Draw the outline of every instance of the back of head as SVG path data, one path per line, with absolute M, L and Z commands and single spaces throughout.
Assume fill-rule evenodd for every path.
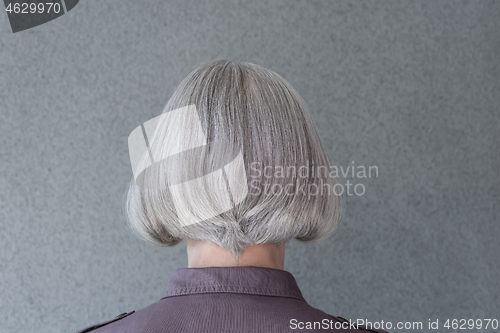
M 183 239 L 193 239 L 216 243 L 237 256 L 249 245 L 267 243 L 283 245 L 292 237 L 302 241 L 319 241 L 327 238 L 335 231 L 340 219 L 340 198 L 335 192 L 336 179 L 330 176 L 330 164 L 305 103 L 289 83 L 276 73 L 254 64 L 221 60 L 204 65 L 190 73 L 180 84 L 168 102 L 162 115 L 173 115 L 160 119 L 150 148 L 153 153 L 163 151 L 170 147 L 198 147 L 187 154 L 177 154 L 161 170 L 163 177 L 155 178 L 158 183 L 170 179 L 199 180 L 195 182 L 184 182 L 185 186 L 165 186 L 160 189 L 143 188 L 133 179 L 129 187 L 125 207 L 128 221 L 133 230 L 150 241 L 163 245 L 175 245 Z M 246 181 L 243 185 L 245 196 L 233 201 L 231 207 L 216 215 L 210 213 L 212 208 L 227 200 L 228 193 L 221 189 L 243 174 Z M 226 168 L 220 160 L 228 154 L 234 158 L 233 147 L 240 153 L 240 167 Z M 198 128 L 207 144 L 206 147 L 196 143 L 197 137 L 192 128 Z M 200 177 L 200 165 L 211 166 L 212 174 Z M 196 111 L 193 118 L 173 111 L 187 108 Z M 194 214 L 204 217 L 195 223 L 187 221 Z M 212 142 L 227 143 L 227 151 Z

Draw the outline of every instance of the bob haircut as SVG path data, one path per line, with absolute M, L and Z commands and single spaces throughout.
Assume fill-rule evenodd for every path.
M 193 71 L 181 82 L 169 100 L 162 114 L 190 106 L 194 106 L 199 118 L 198 122 L 207 142 L 225 142 L 237 148 L 242 157 L 241 163 L 247 182 L 248 194 L 231 208 L 215 216 L 211 215 L 208 208 L 221 202 L 227 194 L 219 190 L 221 182 L 207 177 L 201 188 L 184 188 L 183 193 L 174 194 L 166 185 L 163 189 L 144 188 L 132 180 L 126 194 L 125 213 L 129 225 L 134 232 L 152 242 L 168 246 L 175 245 L 184 239 L 191 239 L 212 242 L 230 251 L 238 258 L 245 248 L 253 244 L 272 243 L 284 246 L 292 238 L 302 241 L 321 241 L 331 236 L 339 224 L 341 213 L 340 196 L 335 192 L 336 179 L 330 176 L 330 164 L 305 103 L 291 85 L 279 75 L 256 64 L 220 60 L 204 65 Z M 164 120 L 159 120 L 150 149 L 153 154 L 171 147 L 193 147 L 192 119 L 180 117 L 179 121 L 183 126 L 169 124 Z M 191 155 L 171 160 L 162 170 L 172 178 L 193 179 L 199 176 L 199 165 L 209 164 L 214 171 L 220 157 L 215 148 L 202 150 L 190 149 Z M 197 223 L 182 223 L 182 216 L 188 216 L 184 209 L 192 209 L 206 218 Z M 165 182 L 165 177 L 155 177 L 156 182 Z M 203 200 L 189 200 L 202 195 Z

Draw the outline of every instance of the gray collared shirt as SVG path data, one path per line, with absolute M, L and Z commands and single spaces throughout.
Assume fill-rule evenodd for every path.
M 354 325 L 342 318 L 332 316 L 309 305 L 304 298 L 292 274 L 283 270 L 249 266 L 235 267 L 183 268 L 175 270 L 169 278 L 165 292 L 159 301 L 141 310 L 125 313 L 110 321 L 89 327 L 79 332 L 108 333 L 129 333 L 204 332 L 208 333 L 235 332 L 327 332 L 331 331 L 354 332 L 386 332 Z

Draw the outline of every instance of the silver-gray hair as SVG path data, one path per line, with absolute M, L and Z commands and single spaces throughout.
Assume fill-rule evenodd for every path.
M 189 74 L 179 85 L 165 107 L 163 114 L 189 106 L 195 106 L 204 135 L 208 142 L 226 142 L 238 148 L 242 155 L 249 191 L 244 200 L 225 212 L 213 217 L 202 212 L 223 199 L 223 194 L 213 190 L 216 184 L 206 182 L 203 189 L 194 189 L 174 197 L 166 185 L 158 190 L 137 185 L 136 179 L 132 179 L 126 194 L 125 215 L 131 229 L 139 235 L 159 245 L 175 245 L 184 239 L 200 240 L 215 243 L 239 256 L 244 249 L 252 244 L 273 243 L 283 246 L 292 238 L 302 241 L 321 241 L 333 234 L 339 223 L 341 215 L 340 196 L 335 192 L 336 179 L 329 175 L 330 163 L 305 103 L 289 83 L 278 74 L 255 64 L 219 60 L 202 66 Z M 214 149 L 205 149 L 202 157 L 199 150 L 190 150 L 196 155 L 176 161 L 171 160 L 162 170 L 179 179 L 194 179 L 199 172 L 200 157 L 214 168 L 219 156 Z M 155 140 L 150 149 L 154 152 L 192 140 L 187 118 L 183 123 L 186 127 L 177 126 L 173 128 L 160 120 L 155 133 Z M 179 207 L 190 207 L 192 202 L 189 198 L 197 195 L 198 191 L 207 191 L 209 200 L 191 208 L 209 217 L 198 223 L 182 223 Z M 156 182 L 163 182 L 166 178 L 156 177 Z M 301 174 L 307 165 L 306 175 Z

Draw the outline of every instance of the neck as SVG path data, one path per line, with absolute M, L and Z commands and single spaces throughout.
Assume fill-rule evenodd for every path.
M 284 258 L 285 246 L 280 246 L 270 243 L 252 245 L 243 250 L 239 257 L 235 257 L 230 251 L 221 247 L 214 243 L 187 239 L 188 268 L 217 267 L 250 266 L 271 268 L 284 270 Z

